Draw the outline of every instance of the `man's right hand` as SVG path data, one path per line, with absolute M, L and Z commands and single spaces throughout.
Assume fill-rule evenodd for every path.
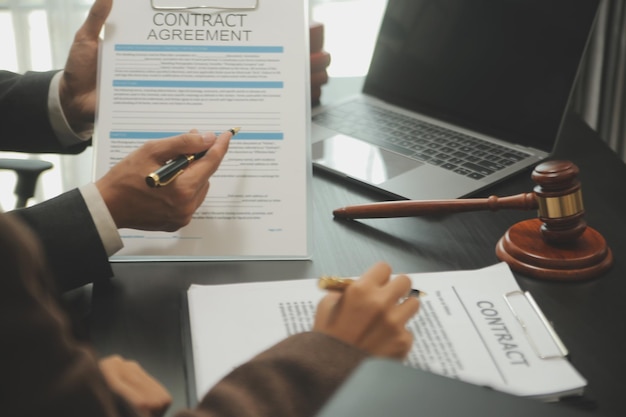
M 114 166 L 101 178 L 95 183 L 118 228 L 129 228 L 141 230 L 164 231 L 175 231 L 189 223 L 196 210 L 203 202 L 209 190 L 209 179 L 218 168 L 227 151 L 232 134 L 229 130 L 217 137 L 212 133 L 201 134 L 196 131 L 170 138 L 150 141 L 145 143 Z M 182 154 L 194 154 L 208 149 L 206 155 L 190 164 L 179 176 L 168 185 L 151 189 L 146 183 L 145 179 L 148 174 L 155 171 L 169 160 L 177 157 Z

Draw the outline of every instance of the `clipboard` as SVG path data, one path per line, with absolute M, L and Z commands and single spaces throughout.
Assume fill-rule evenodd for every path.
M 196 9 L 237 10 L 255 10 L 258 6 L 258 0 L 150 0 L 151 7 L 155 10 L 168 11 L 188 11 Z
M 530 296 L 522 293 L 506 262 L 475 270 L 407 274 L 415 287 L 428 293 L 421 300 L 420 312 L 409 321 L 407 328 L 414 336 L 414 344 L 403 365 L 458 380 L 520 396 L 546 401 L 582 395 L 587 382 L 566 356 L 567 352 L 549 324 Z M 314 308 L 325 293 L 318 288 L 316 279 L 295 279 L 286 281 L 272 281 L 214 285 L 191 285 L 187 292 L 187 314 L 189 343 L 192 347 L 187 364 L 187 375 L 195 378 L 190 385 L 197 400 L 226 374 L 249 358 L 295 332 L 305 323 L 313 324 Z M 284 314 L 286 306 L 299 306 L 296 314 Z M 230 317 L 226 323 L 218 317 Z
M 386 381 L 375 389 L 376 395 L 381 395 L 390 401 L 392 395 L 402 411 L 404 405 L 412 402 L 413 394 L 421 397 L 419 404 L 423 404 L 423 400 L 446 396 L 462 398 L 470 394 L 477 405 L 486 406 L 487 413 L 479 414 L 484 417 L 508 415 L 512 417 L 516 414 L 503 413 L 498 407 L 502 403 L 518 403 L 522 406 L 521 415 L 540 416 L 544 414 L 531 414 L 528 403 L 541 403 L 534 399 L 524 399 L 520 397 L 498 392 L 490 388 L 478 386 L 402 365 L 393 361 L 382 359 L 368 359 L 359 367 L 341 390 L 329 403 L 328 410 L 322 412 L 318 417 L 335 416 L 349 416 L 368 417 L 367 413 L 361 414 L 361 407 L 356 407 L 346 414 L 343 413 L 344 399 L 351 403 L 357 398 L 347 399 L 353 395 L 370 395 L 360 387 L 353 387 L 366 381 L 376 385 L 380 381 Z M 194 409 L 198 404 L 194 358 L 191 340 L 192 334 L 188 296 L 187 291 L 182 291 L 181 296 L 181 304 L 180 317 L 185 377 L 187 385 L 187 406 Z M 540 350 L 541 345 L 531 340 L 531 344 L 535 347 L 537 355 L 542 359 L 550 360 L 567 356 L 568 352 L 551 325 L 529 292 L 520 290 L 508 292 L 504 297 L 508 304 L 510 298 L 521 297 L 518 301 L 525 302 L 536 316 L 530 316 L 542 322 L 542 328 L 538 331 L 547 333 L 560 353 L 552 353 Z M 529 319 L 524 320 L 521 314 L 526 315 L 527 311 L 520 307 L 513 301 L 508 305 L 523 327 L 528 328 Z M 397 384 L 414 391 L 405 398 L 399 395 L 396 400 L 397 388 L 389 388 L 388 383 Z M 448 401 L 442 401 L 438 406 L 438 416 L 447 416 Z M 420 385 L 427 384 L 427 391 L 423 391 L 415 385 L 401 383 L 406 378 L 417 381 Z M 541 405 L 530 405 L 534 410 L 550 412 L 550 408 Z M 535 335 L 529 330 L 528 339 L 543 337 L 545 334 Z M 409 416 L 414 417 L 416 408 L 412 408 Z M 431 390 L 435 390 L 434 397 L 427 393 Z M 483 398 L 491 402 L 486 404 L 479 399 Z M 342 413 L 337 412 L 336 407 L 342 407 Z M 451 414 L 455 417 L 467 413 Z M 367 377 L 368 373 L 373 373 L 374 377 Z M 389 373 L 389 378 L 382 376 Z M 566 411 L 564 416 L 571 416 Z M 557 412 L 554 417 L 561 415 Z M 372 416 L 379 416 L 374 412 Z M 400 379 L 396 380 L 396 374 Z
M 531 346 L 539 358 L 545 360 L 565 358 L 569 354 L 568 350 L 529 292 L 525 291 L 517 290 L 504 294 L 504 298 L 509 308 L 522 328 Z

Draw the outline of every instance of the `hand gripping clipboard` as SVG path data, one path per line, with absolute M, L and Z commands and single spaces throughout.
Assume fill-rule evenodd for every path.
M 154 10 L 169 11 L 187 11 L 197 9 L 235 10 L 255 10 L 258 6 L 258 0 L 150 0 L 151 6 Z

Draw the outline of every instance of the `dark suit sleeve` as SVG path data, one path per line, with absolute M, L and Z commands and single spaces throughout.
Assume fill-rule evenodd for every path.
M 23 74 L 17 74 L 6 71 L 0 71 L 0 150 L 35 153 L 55 153 L 74 154 L 82 152 L 90 144 L 90 140 L 70 147 L 63 147 L 53 132 L 48 113 L 48 94 L 51 80 L 57 71 L 41 72 L 27 72 Z
M 85 284 L 108 278 L 113 275 L 107 254 L 92 218 L 80 191 L 74 189 L 51 199 L 30 207 L 13 211 L 12 215 L 20 217 L 35 233 L 41 240 L 48 263 L 60 288 L 65 291 Z

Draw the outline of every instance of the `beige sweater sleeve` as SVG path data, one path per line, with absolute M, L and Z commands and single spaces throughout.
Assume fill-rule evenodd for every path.
M 349 374 L 367 356 L 364 352 L 335 339 L 320 333 L 308 332 L 292 336 L 272 347 L 236 369 L 212 388 L 202 400 L 196 410 L 186 410 L 179 413 L 177 417 L 219 416 L 256 417 L 305 417 L 314 415 Z

